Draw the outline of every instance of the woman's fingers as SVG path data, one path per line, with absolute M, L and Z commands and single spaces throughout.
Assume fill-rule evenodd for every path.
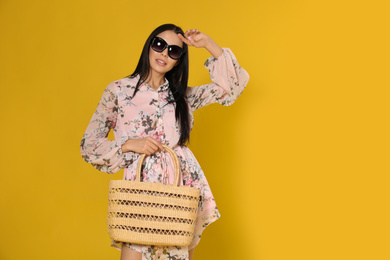
M 144 153 L 148 155 L 150 155 L 156 153 L 158 151 L 158 147 L 156 145 L 149 141 L 146 141 L 144 149 Z
M 186 33 L 191 34 L 197 34 L 199 31 L 196 29 L 190 29 L 189 31 L 188 29 Z
M 205 34 L 196 30 L 194 31 L 188 32 L 186 39 L 187 41 L 182 40 L 187 44 L 187 45 L 197 47 L 197 48 L 204 47 L 206 46 L 208 41 L 209 41 L 209 37 Z
M 194 29 L 190 29 L 192 30 L 187 30 L 184 35 L 186 38 L 187 38 L 192 35 L 195 31 Z
M 195 29 L 189 29 L 191 30 L 187 30 L 184 34 L 184 38 L 183 36 L 179 34 L 180 39 L 188 45 L 191 46 L 195 46 L 198 37 L 196 37 L 200 34 L 199 30 Z
M 150 137 L 150 141 L 155 145 L 156 149 L 156 151 L 158 150 L 165 151 L 165 150 L 161 143 L 154 139 L 155 138 Z
M 147 155 L 150 155 L 154 153 L 154 152 L 151 148 L 147 148 L 144 153 Z
M 191 41 L 190 42 L 191 38 L 185 38 L 181 35 L 179 33 L 179 36 L 182 40 L 183 42 L 190 46 L 193 46 L 193 41 Z
M 184 38 L 182 34 L 178 34 L 179 38 L 185 43 L 188 45 L 190 45 L 190 44 L 186 38 L 185 37 Z
M 196 35 L 192 34 L 194 35 L 189 36 L 188 39 L 190 45 L 192 46 L 196 46 L 197 42 L 197 38 Z
M 161 143 L 155 139 L 151 137 L 144 137 L 146 138 L 134 139 L 128 139 L 122 147 L 122 151 L 124 152 L 131 151 L 136 152 L 141 154 L 143 153 L 149 155 L 153 154 L 158 151 L 166 151 Z
M 158 146 L 155 144 L 154 143 L 154 142 L 147 140 L 146 139 L 145 145 L 146 146 L 144 146 L 146 150 L 158 151 L 156 150 L 158 150 Z
M 165 150 L 161 143 L 159 142 L 155 139 L 151 137 L 147 137 L 144 144 L 144 148 L 143 150 L 145 154 L 150 155 L 155 153 L 160 150 L 161 151 L 165 151 Z
M 191 36 L 188 37 L 189 45 L 193 46 L 195 43 L 195 42 Z

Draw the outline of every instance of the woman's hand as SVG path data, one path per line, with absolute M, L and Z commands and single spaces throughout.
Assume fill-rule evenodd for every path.
M 193 30 L 187 30 L 184 35 L 184 38 L 182 34 L 178 34 L 179 38 L 188 45 L 191 46 L 197 47 L 198 48 L 205 47 L 211 43 L 212 39 L 207 35 L 201 32 L 196 29 L 191 29 Z
M 184 35 L 178 34 L 179 38 L 185 43 L 190 46 L 193 46 L 197 48 L 201 48 L 201 47 L 205 48 L 216 58 L 217 58 L 221 55 L 222 55 L 223 51 L 220 46 L 213 41 L 210 36 L 207 35 L 201 32 L 196 29 L 190 29 L 192 30 L 187 30 Z
M 160 142 L 151 137 L 145 137 L 147 138 L 133 139 L 129 139 L 123 144 L 121 148 L 123 152 L 133 151 L 134 152 L 142 154 L 150 155 L 155 153 L 158 151 L 165 151 L 165 150 Z

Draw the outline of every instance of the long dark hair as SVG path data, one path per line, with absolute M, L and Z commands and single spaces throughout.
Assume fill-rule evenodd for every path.
M 179 141 L 179 145 L 183 145 L 187 142 L 189 142 L 190 131 L 188 106 L 184 96 L 187 88 L 188 82 L 189 67 L 188 50 L 187 44 L 183 42 L 183 46 L 184 52 L 180 58 L 179 62 L 168 72 L 165 75 L 169 83 L 169 88 L 173 94 L 173 98 L 168 99 L 168 103 L 176 103 L 175 112 L 175 117 L 180 126 L 181 132 Z M 133 78 L 139 75 L 140 77 L 138 81 L 134 92 L 132 98 L 134 97 L 140 86 L 148 77 L 150 72 L 149 51 L 152 39 L 157 35 L 165 31 L 170 30 L 183 35 L 184 36 L 183 30 L 179 27 L 173 24 L 164 24 L 155 29 L 149 36 L 146 41 L 137 66 L 135 70 L 132 74 L 126 77 Z

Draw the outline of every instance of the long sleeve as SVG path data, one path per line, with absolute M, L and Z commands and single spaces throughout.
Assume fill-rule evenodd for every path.
M 249 80 L 249 74 L 238 64 L 237 60 L 232 52 L 229 48 L 222 48 L 223 52 L 221 56 L 218 59 L 212 56 L 205 61 L 204 65 L 209 71 L 212 83 L 196 87 L 188 87 L 186 93 L 186 97 L 192 111 L 213 103 L 218 103 L 227 106 L 231 106 L 244 90 Z
M 115 128 L 118 111 L 118 99 L 115 91 L 118 84 L 114 81 L 109 84 L 104 91 L 100 101 L 89 123 L 80 143 L 80 151 L 83 159 L 97 169 L 107 173 L 114 173 L 134 162 L 138 154 L 131 152 L 122 152 L 120 140 L 108 140 L 107 137 L 111 128 Z

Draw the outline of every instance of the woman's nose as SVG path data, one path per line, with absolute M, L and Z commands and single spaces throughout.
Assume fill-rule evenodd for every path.
M 168 49 L 167 48 L 161 53 L 166 57 L 168 56 Z

